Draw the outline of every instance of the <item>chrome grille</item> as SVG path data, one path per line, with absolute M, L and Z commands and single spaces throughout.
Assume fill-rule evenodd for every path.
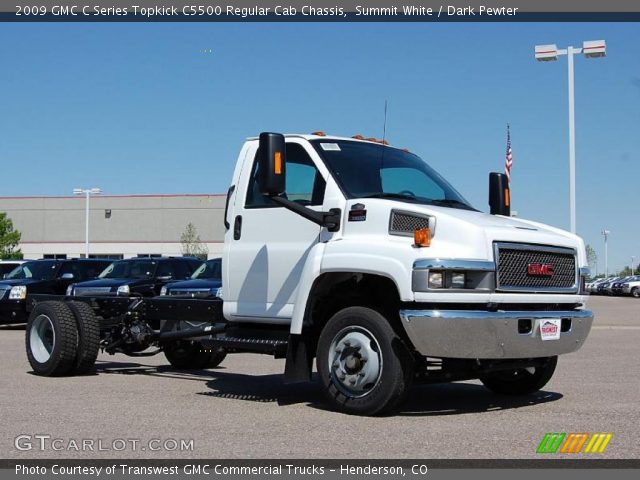
M 74 287 L 74 295 L 85 295 L 98 294 L 111 293 L 111 287 Z
M 195 297 L 212 296 L 211 292 L 209 288 L 203 288 L 201 289 L 172 289 L 167 292 L 169 296 L 188 296 Z
M 400 235 L 413 236 L 415 230 L 425 228 L 430 228 L 433 236 L 433 229 L 432 220 L 429 216 L 417 214 L 412 212 L 407 212 L 396 210 L 392 210 L 390 218 L 389 229 L 389 233 L 395 235 Z
M 496 247 L 497 281 L 497 290 L 549 292 L 578 292 L 575 250 L 571 249 L 558 247 L 499 243 Z M 539 276 L 528 274 L 530 264 L 553 265 L 553 272 L 552 276 Z

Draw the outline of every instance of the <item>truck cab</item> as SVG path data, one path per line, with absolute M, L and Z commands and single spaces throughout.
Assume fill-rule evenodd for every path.
M 247 140 L 240 153 L 227 199 L 223 279 L 224 317 L 236 325 L 276 325 L 289 329 L 289 356 L 317 357 L 318 372 L 344 403 L 367 411 L 366 398 L 381 382 L 384 332 L 373 332 L 373 325 L 383 321 L 400 343 L 404 352 L 395 356 L 411 358 L 409 370 L 434 358 L 439 365 L 482 363 L 494 366 L 509 360 L 525 366 L 509 370 L 516 376 L 537 371 L 544 377 L 554 372 L 556 355 L 572 352 L 584 344 L 594 316 L 585 307 L 584 279 L 588 272 L 584 243 L 579 237 L 557 228 L 508 216 L 508 208 L 492 215 L 477 210 L 439 174 L 415 154 L 374 139 L 335 137 L 318 133 L 310 135 L 265 134 Z M 514 387 L 513 378 L 486 373 L 486 380 L 498 390 L 519 392 L 540 384 L 540 378 L 530 379 L 526 386 Z M 346 310 L 348 319 L 327 332 L 328 324 Z M 508 203 L 508 186 L 496 194 L 504 204 Z M 368 360 L 345 344 L 368 350 Z

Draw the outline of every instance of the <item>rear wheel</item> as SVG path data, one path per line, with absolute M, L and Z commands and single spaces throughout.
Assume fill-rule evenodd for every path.
M 100 323 L 92 308 L 87 303 L 74 301 L 67 304 L 75 317 L 78 330 L 78 345 L 74 373 L 79 374 L 87 373 L 93 369 L 99 352 L 100 336 Z
M 484 376 L 479 379 L 487 388 L 496 393 L 504 395 L 524 395 L 536 392 L 546 385 L 553 375 L 557 364 L 557 356 L 542 359 L 542 363 L 539 366 L 495 372 Z
M 76 363 L 76 355 L 78 343 L 78 330 L 74 315 L 64 302 L 50 302 L 38 303 L 30 314 L 26 329 L 26 349 L 29 362 L 35 373 L 44 376 L 60 376 L 72 373 Z
M 166 358 L 173 367 L 180 369 L 198 369 L 215 368 L 226 358 L 226 353 L 222 348 L 207 349 L 203 348 L 199 341 L 178 341 L 164 345 L 164 353 Z
M 404 397 L 411 382 L 413 373 L 413 363 L 411 355 L 405 344 L 382 315 L 372 309 L 361 307 L 349 307 L 338 312 L 329 320 L 321 333 L 318 344 L 316 361 L 319 379 L 328 400 L 335 409 L 348 413 L 366 415 L 381 414 L 394 408 Z

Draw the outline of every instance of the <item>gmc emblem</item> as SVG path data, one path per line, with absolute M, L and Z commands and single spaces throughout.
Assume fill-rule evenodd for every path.
M 527 274 L 531 276 L 537 276 L 550 277 L 554 275 L 554 266 L 550 264 L 531 263 L 527 265 Z

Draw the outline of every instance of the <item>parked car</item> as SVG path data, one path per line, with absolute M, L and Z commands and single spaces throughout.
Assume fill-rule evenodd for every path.
M 623 293 L 622 290 L 623 284 L 630 281 L 635 277 L 633 276 L 629 276 L 622 278 L 611 283 L 609 289 L 610 289 L 612 294 L 615 295 L 620 295 Z
M 16 268 L 27 261 L 25 260 L 0 260 L 0 278 L 3 278 Z
M 173 282 L 169 283 L 161 289 L 160 295 L 187 296 L 195 298 L 202 297 L 221 297 L 222 276 L 221 265 L 221 258 L 209 259 L 199 267 L 193 274 L 189 280 Z
M 589 293 L 593 293 L 594 288 L 601 279 L 597 278 L 593 278 L 595 279 L 592 279 L 585 284 L 585 292 Z
M 622 286 L 622 295 L 630 295 L 636 298 L 640 298 L 640 275 L 635 276 L 630 280 L 625 282 Z
M 597 293 L 601 295 L 610 295 L 611 293 L 610 289 L 609 291 L 610 284 L 620 279 L 620 277 L 610 277 L 605 281 L 600 283 L 597 288 Z
M 607 281 L 609 279 L 607 278 L 598 278 L 600 279 L 596 279 L 591 285 L 589 292 L 592 294 L 597 294 L 598 292 L 598 286 L 602 283 Z
M 157 257 L 155 258 L 134 258 L 115 261 L 100 274 L 98 279 L 69 285 L 66 294 L 71 296 L 94 295 L 135 295 L 150 297 L 158 295 L 162 287 L 169 282 L 179 280 L 189 279 L 196 269 L 202 265 L 203 261 L 195 258 L 187 257 Z
M 64 295 L 67 288 L 74 281 L 81 281 L 96 278 L 112 261 L 105 259 L 68 259 L 50 260 L 41 260 L 27 261 L 15 268 L 0 281 L 0 324 L 15 323 L 26 323 L 27 319 L 26 304 L 25 300 L 28 293 Z

